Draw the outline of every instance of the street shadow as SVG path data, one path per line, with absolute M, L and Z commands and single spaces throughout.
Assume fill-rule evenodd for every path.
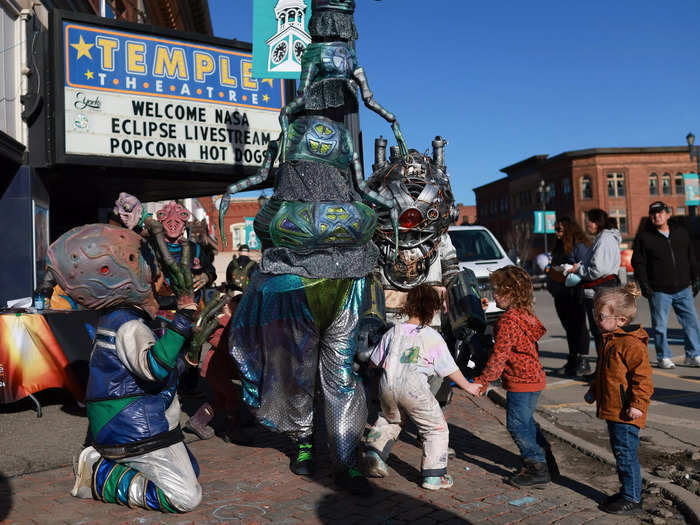
M 655 387 L 651 400 L 675 405 L 692 408 L 700 408 L 700 395 L 696 392 L 680 389 L 674 389 Z
M 360 523 L 364 525 L 388 525 L 396 523 L 410 523 L 424 518 L 430 523 L 453 523 L 468 524 L 472 523 L 462 516 L 423 500 L 393 491 L 374 486 L 373 495 L 365 497 L 351 497 L 345 491 L 324 495 L 315 508 L 319 519 L 323 524 L 352 523 Z M 372 509 L 372 517 L 367 516 L 367 509 Z
M 10 485 L 9 480 L 4 474 L 0 472 L 0 522 L 8 516 L 10 511 L 12 507 L 12 493 Z

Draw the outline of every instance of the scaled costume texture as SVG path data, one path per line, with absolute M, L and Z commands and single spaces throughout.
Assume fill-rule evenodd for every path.
M 71 495 L 167 512 L 186 512 L 196 507 L 201 499 L 201 489 L 197 480 L 198 466 L 184 444 L 179 425 L 180 407 L 175 391 L 182 364 L 182 348 L 191 331 L 193 315 L 185 310 L 178 311 L 160 339 L 156 337 L 150 325 L 158 307 L 150 287 L 157 272 L 154 255 L 142 237 L 130 230 L 116 226 L 95 224 L 73 229 L 62 236 L 49 247 L 49 269 L 69 295 L 84 307 L 101 310 L 90 361 L 90 373 L 86 396 L 88 418 L 95 443 L 81 452 L 76 482 Z
M 345 114 L 357 108 L 357 87 L 365 104 L 390 123 L 402 151 L 407 151 L 395 116 L 375 102 L 352 46 L 356 33 L 353 21 L 354 0 L 313 0 L 310 27 L 312 41 L 302 57 L 302 76 L 297 96 L 279 114 L 282 131 L 279 141 L 271 142 L 259 174 L 230 186 L 222 199 L 220 209 L 220 229 L 232 195 L 274 177 L 274 195 L 255 218 L 254 227 L 264 252 L 258 270 L 252 277 L 231 323 L 230 350 L 241 371 L 245 399 L 262 423 L 299 439 L 311 436 L 313 429 L 313 404 L 318 376 L 333 458 L 347 468 L 356 466 L 356 452 L 367 417 L 364 391 L 353 368 L 358 321 L 368 275 L 376 265 L 378 250 L 372 241 L 377 219 L 371 204 L 390 210 L 393 202 L 379 196 L 367 186 L 353 141 L 344 123 Z M 279 153 L 280 167 L 274 171 L 273 165 Z

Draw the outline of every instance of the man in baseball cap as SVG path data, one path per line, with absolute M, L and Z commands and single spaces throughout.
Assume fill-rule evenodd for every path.
M 700 269 L 688 231 L 682 225 L 674 223 L 669 224 L 670 209 L 663 201 L 655 201 L 649 205 L 649 225 L 638 232 L 634 242 L 634 249 L 632 260 L 636 279 L 644 296 L 649 300 L 651 315 L 652 329 L 657 355 L 657 366 L 667 369 L 675 368 L 667 338 L 667 322 L 670 309 L 672 306 L 683 329 L 685 338 L 685 365 L 699 367 L 700 363 L 700 324 L 693 299 L 700 289 Z

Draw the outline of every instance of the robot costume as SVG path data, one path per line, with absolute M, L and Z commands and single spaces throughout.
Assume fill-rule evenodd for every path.
M 87 414 L 95 445 L 82 450 L 79 459 L 73 496 L 167 512 L 186 512 L 195 508 L 201 500 L 197 463 L 186 447 L 179 427 L 180 405 L 175 392 L 182 360 L 182 348 L 191 331 L 193 316 L 188 310 L 179 310 L 161 338 L 157 339 L 150 326 L 158 307 L 151 286 L 158 272 L 153 252 L 142 237 L 130 230 L 112 225 L 92 224 L 70 230 L 51 245 L 48 252 L 49 269 L 66 292 L 85 308 L 101 310 L 94 341 L 86 397 Z
M 386 158 L 386 139 L 375 139 L 375 161 L 368 185 L 382 197 L 392 199 L 399 216 L 398 239 L 394 238 L 389 213 L 377 211 L 378 224 L 374 239 L 380 250 L 379 265 L 375 270 L 372 281 L 374 288 L 368 310 L 363 313 L 363 340 L 367 339 L 365 355 L 371 346 L 377 343 L 385 327 L 382 322 L 396 324 L 407 321 L 401 310 L 409 290 L 423 283 L 433 285 L 447 300 L 447 312 L 434 315 L 431 327 L 441 332 L 453 350 L 486 328 L 475 276 L 471 270 L 460 271 L 455 249 L 447 232 L 448 228 L 458 217 L 444 156 L 445 140 L 438 136 L 432 141 L 433 153 L 432 158 L 410 149 L 408 162 L 402 159 L 397 148 L 392 146 L 389 163 Z M 438 393 L 442 380 L 434 375 L 436 381 L 430 384 L 442 405 L 449 401 L 450 391 L 445 387 Z M 469 377 L 469 371 L 462 369 L 465 376 Z
M 354 0 L 313 0 L 309 27 L 312 39 L 303 56 L 301 80 L 297 98 L 284 107 L 280 115 L 282 131 L 279 142 L 271 141 L 262 169 L 254 176 L 229 186 L 220 204 L 220 226 L 232 194 L 268 180 L 278 152 L 281 164 L 274 174 L 274 194 L 254 219 L 254 228 L 264 250 L 258 272 L 254 273 L 232 320 L 230 340 L 231 353 L 241 370 L 245 402 L 252 407 L 259 421 L 302 442 L 310 439 L 313 429 L 313 406 L 317 374 L 320 380 L 332 458 L 347 470 L 356 466 L 356 449 L 361 439 L 367 417 L 364 391 L 353 368 L 358 322 L 368 275 L 376 265 L 378 251 L 372 240 L 376 223 L 375 210 L 362 200 L 390 210 L 392 203 L 369 189 L 363 177 L 362 168 L 351 137 L 344 123 L 345 112 L 357 107 L 358 85 L 365 105 L 390 122 L 402 151 L 407 151 L 395 116 L 375 102 L 351 44 L 356 35 L 353 19 Z

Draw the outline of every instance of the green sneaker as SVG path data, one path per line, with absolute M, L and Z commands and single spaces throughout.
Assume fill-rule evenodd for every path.
M 300 476 L 311 476 L 314 472 L 314 466 L 312 453 L 313 445 L 312 443 L 299 443 L 297 456 L 292 463 L 291 468 L 292 472 Z
M 336 471 L 335 476 L 335 481 L 337 485 L 346 490 L 352 495 L 361 496 L 368 496 L 372 494 L 373 489 L 365 476 L 355 467 L 346 468 Z

